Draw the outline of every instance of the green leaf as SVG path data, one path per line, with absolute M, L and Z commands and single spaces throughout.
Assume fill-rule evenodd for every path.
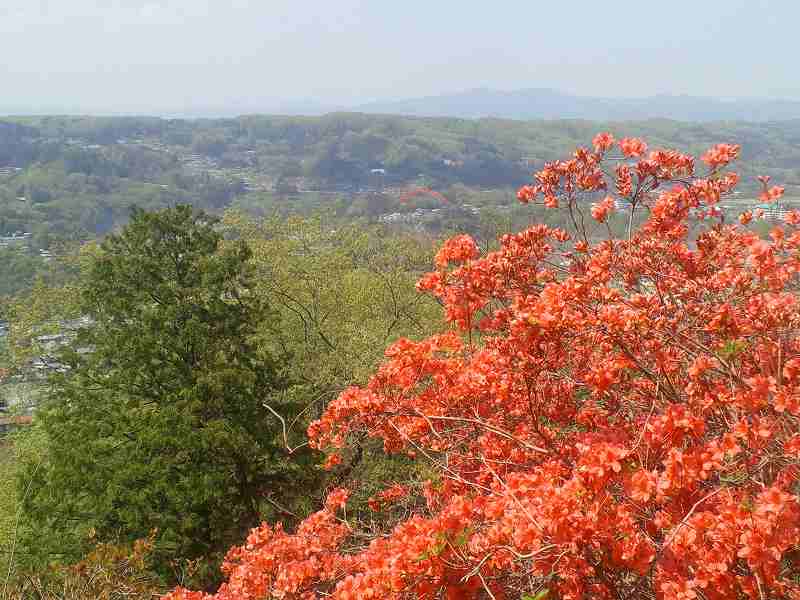
M 747 340 L 728 340 L 719 353 L 728 361 L 745 350 L 748 346 Z

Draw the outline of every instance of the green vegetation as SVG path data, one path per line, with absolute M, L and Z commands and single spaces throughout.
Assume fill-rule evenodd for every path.
M 0 123 L 0 236 L 15 236 L 0 251 L 0 366 L 14 375 L 0 386 L 0 397 L 38 397 L 39 404 L 32 426 L 0 438 L 0 566 L 13 572 L 23 598 L 34 572 L 43 586 L 86 583 L 65 565 L 89 564 L 110 581 L 119 572 L 144 582 L 147 590 L 182 582 L 206 588 L 218 581 L 221 555 L 259 521 L 282 522 L 288 530 L 318 507 L 328 488 L 341 485 L 357 490 L 348 507 L 364 522 L 390 522 L 399 515 L 369 512 L 368 499 L 392 481 L 418 486 L 435 476 L 419 461 L 384 455 L 369 436 L 354 440 L 331 472 L 317 468 L 325 457 L 305 446 L 305 427 L 346 387 L 367 382 L 389 344 L 402 337 L 421 339 L 443 329 L 440 306 L 413 286 L 429 268 L 439 239 L 454 232 L 470 232 L 484 249 L 496 245 L 497 236 L 535 222 L 566 226 L 566 213 L 517 203 L 513 189 L 538 167 L 605 127 L 620 137 L 635 131 L 653 142 L 695 152 L 716 141 L 743 142 L 744 198 L 755 196 L 747 176 L 765 172 L 789 187 L 800 185 L 800 123 L 691 125 L 665 121 L 603 125 L 576 121 L 522 123 L 491 120 L 422 119 L 342 114 L 316 118 L 253 117 L 202 121 L 38 117 Z M 591 222 L 589 236 L 625 233 L 627 222 L 616 214 L 605 224 Z M 55 370 L 46 379 L 32 376 L 34 361 L 47 359 Z M 146 565 L 135 544 L 148 539 Z M 131 570 L 124 553 L 135 555 L 141 568 Z M 435 189 L 410 198 L 407 190 Z
M 32 286 L 36 276 L 43 268 L 44 264 L 41 259 L 13 249 L 5 248 L 0 248 L 0 297 L 13 295 L 24 289 L 28 289 Z
M 255 269 L 255 294 L 268 300 L 280 314 L 280 326 L 274 335 L 275 353 L 290 357 L 289 370 L 300 375 L 297 385 L 306 388 L 305 395 L 327 401 L 348 385 L 363 381 L 382 357 L 382 348 L 402 336 L 424 336 L 437 327 L 439 310 L 436 302 L 415 292 L 414 285 L 418 276 L 430 268 L 434 243 L 426 238 L 393 235 L 384 227 L 340 221 L 328 213 L 309 217 L 273 218 L 257 221 L 239 213 L 227 213 L 223 221 L 230 235 L 247 242 L 253 253 L 252 263 Z
M 583 144 L 596 132 L 607 128 L 619 137 L 634 134 L 647 137 L 653 145 L 668 146 L 696 154 L 716 142 L 735 141 L 742 144 L 741 171 L 744 191 L 755 190 L 754 174 L 767 174 L 789 187 L 800 185 L 800 121 L 755 124 L 732 122 L 697 124 L 660 120 L 619 123 L 597 123 L 582 121 L 542 121 L 522 122 L 493 119 L 470 120 L 345 114 L 333 114 L 322 117 L 251 117 L 195 121 L 135 118 L 34 117 L 0 122 L 0 236 L 19 231 L 31 231 L 35 248 L 46 248 L 59 239 L 90 239 L 126 222 L 131 206 L 150 210 L 186 203 L 214 212 L 232 205 L 263 215 L 273 211 L 300 212 L 322 206 L 333 207 L 350 217 L 372 216 L 403 209 L 396 188 L 424 184 L 446 193 L 453 204 L 464 203 L 471 190 L 510 190 L 528 180 L 531 171 Z M 474 199 L 482 206 L 498 200 L 488 195 Z
M 73 565 L 62 565 L 56 564 L 5 587 L 2 592 L 2 600 L 109 600 L 123 598 L 130 600 L 154 600 L 162 596 L 165 588 L 152 568 L 153 536 L 126 545 L 99 543 L 79 562 Z
M 257 344 L 258 328 L 275 317 L 265 299 L 253 292 L 248 246 L 238 242 L 219 249 L 221 237 L 213 228 L 214 219 L 185 207 L 158 213 L 135 212 L 122 235 L 107 237 L 81 286 L 81 309 L 94 322 L 80 331 L 73 345 L 58 358 L 70 370 L 51 376 L 49 394 L 36 413 L 47 438 L 45 461 L 27 466 L 24 479 L 32 488 L 23 505 L 29 536 L 21 540 L 25 556 L 40 560 L 47 553 L 71 562 L 85 554 L 87 534 L 129 543 L 157 529 L 156 556 L 210 557 L 213 563 L 198 576 L 214 578 L 222 551 L 252 526 L 271 515 L 269 499 L 286 504 L 315 477 L 308 451 L 288 452 L 276 414 L 294 414 L 295 408 L 288 402 L 277 403 L 275 393 L 286 386 L 273 357 Z
M 33 426 L 6 438 L 6 469 L 0 482 L 3 498 L 0 522 L 0 548 L 7 558 L 13 547 L 15 573 L 41 573 L 50 563 L 75 564 L 100 543 L 127 546 L 155 531 L 150 559 L 162 583 L 214 584 L 221 552 L 260 520 L 282 521 L 288 529 L 317 506 L 331 484 L 361 489 L 353 510 L 367 511 L 367 500 L 381 482 L 415 476 L 408 460 L 387 457 L 366 439 L 328 474 L 312 466 L 321 456 L 304 446 L 305 428 L 337 394 L 350 385 L 361 383 L 382 359 L 385 345 L 403 336 L 421 338 L 440 328 L 439 305 L 414 290 L 415 279 L 431 265 L 434 242 L 430 238 L 396 232 L 379 225 L 344 221 L 331 212 L 305 217 L 256 219 L 232 210 L 221 220 L 181 207 L 155 213 L 136 212 L 121 234 L 109 236 L 101 245 L 87 244 L 70 261 L 76 279 L 52 286 L 41 280 L 10 304 L 10 359 L 19 374 L 35 358 L 55 351 L 69 371 L 51 374 L 46 387 L 36 380 L 5 385 L 41 395 Z M 72 335 L 71 320 L 83 314 L 94 319 L 60 352 L 47 349 L 50 335 Z

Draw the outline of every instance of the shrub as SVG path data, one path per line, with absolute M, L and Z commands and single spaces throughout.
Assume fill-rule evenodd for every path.
M 150 559 L 154 542 L 154 535 L 149 538 L 140 540 L 130 546 L 100 543 L 82 560 L 74 565 L 54 567 L 47 571 L 32 575 L 20 577 L 10 589 L 6 586 L 3 590 L 2 600 L 151 600 L 160 596 L 163 592 L 158 578 L 150 568 Z
M 437 270 L 421 279 L 418 288 L 439 298 L 453 330 L 417 343 L 402 339 L 388 349 L 387 359 L 366 387 L 346 390 L 308 430 L 312 445 L 335 453 L 357 435 L 382 439 L 386 452 L 406 454 L 431 463 L 438 475 L 418 491 L 387 492 L 386 499 L 417 492 L 426 501 L 390 531 L 368 534 L 347 516 L 345 490 L 332 491 L 324 508 L 291 534 L 265 524 L 252 531 L 244 546 L 230 550 L 224 568 L 227 580 L 215 596 L 179 589 L 166 597 L 172 600 L 284 598 L 609 598 L 715 599 L 800 598 L 800 512 L 798 478 L 800 463 L 800 307 L 797 292 L 800 263 L 800 213 L 794 212 L 764 240 L 743 227 L 724 223 L 717 202 L 736 187 L 738 176 L 723 170 L 739 154 L 738 146 L 722 144 L 702 156 L 707 172 L 698 177 L 694 157 L 667 150 L 648 151 L 643 141 L 602 134 L 568 160 L 548 164 L 519 194 L 520 200 L 565 209 L 575 227 L 570 233 L 540 224 L 502 238 L 500 249 L 480 257 L 473 239 L 462 235 L 447 242 L 437 256 Z M 625 239 L 596 239 L 619 203 L 630 211 Z M 783 191 L 762 180 L 764 198 L 774 201 Z M 648 218 L 636 229 L 634 214 L 643 211 Z

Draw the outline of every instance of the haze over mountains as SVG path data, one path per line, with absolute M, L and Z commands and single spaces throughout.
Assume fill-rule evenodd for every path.
M 650 97 L 632 98 L 583 97 L 543 88 L 506 91 L 479 88 L 452 94 L 408 99 L 392 102 L 376 102 L 357 107 L 358 112 L 468 118 L 493 117 L 524 120 L 545 119 L 580 119 L 602 121 L 615 121 L 666 118 L 682 121 L 715 121 L 728 120 L 761 122 L 800 118 L 800 101 L 756 98 L 727 99 L 704 97 L 660 95 Z
M 245 114 L 300 115 L 316 116 L 336 112 L 350 112 L 428 117 L 446 117 L 470 119 L 490 118 L 529 120 L 579 119 L 595 121 L 633 121 L 662 118 L 688 122 L 733 121 L 765 122 L 800 119 L 800 100 L 761 98 L 722 98 L 664 94 L 647 97 L 627 98 L 578 96 L 548 88 L 536 88 L 507 91 L 485 88 L 477 88 L 454 93 L 396 100 L 382 100 L 361 104 L 344 104 L 313 98 L 274 100 L 244 100 L 224 106 L 202 106 L 166 107 L 162 110 L 110 109 L 49 106 L 0 106 L 0 114 L 17 114 L 153 115 L 176 118 L 209 118 L 232 117 Z

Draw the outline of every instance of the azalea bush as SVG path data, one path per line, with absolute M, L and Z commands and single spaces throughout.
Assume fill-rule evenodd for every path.
M 265 524 L 251 532 L 244 545 L 231 549 L 223 566 L 227 580 L 215 595 L 176 589 L 169 600 L 426 598 L 585 599 L 800 598 L 800 354 L 798 286 L 800 265 L 800 213 L 794 212 L 764 240 L 738 223 L 726 223 L 717 203 L 736 188 L 738 177 L 726 169 L 739 154 L 739 146 L 723 144 L 710 149 L 700 160 L 673 150 L 648 151 L 644 141 L 599 134 L 590 148 L 579 148 L 569 160 L 550 163 L 519 191 L 519 199 L 566 211 L 573 226 L 569 231 L 538 225 L 502 238 L 500 248 L 481 256 L 473 239 L 462 235 L 448 241 L 436 256 L 436 270 L 422 278 L 417 288 L 438 298 L 452 330 L 420 342 L 396 341 L 367 387 L 347 389 L 307 431 L 312 445 L 328 452 L 330 465 L 354 438 L 380 438 L 387 453 L 401 453 L 430 464 L 435 475 L 425 482 L 394 482 L 372 500 L 375 511 L 389 511 L 399 503 L 401 517 L 387 530 L 377 531 L 347 517 L 347 490 L 332 490 L 324 507 L 291 532 Z M 623 236 L 601 235 L 618 210 L 628 225 Z M 783 190 L 762 179 L 763 200 L 777 201 Z

